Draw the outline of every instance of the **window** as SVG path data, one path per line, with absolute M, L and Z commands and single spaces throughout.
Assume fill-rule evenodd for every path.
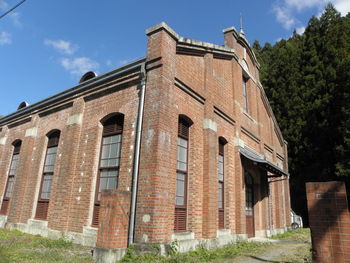
M 54 170 L 57 152 L 59 139 L 60 135 L 60 131 L 52 131 L 48 137 L 48 142 L 46 152 L 42 178 L 36 212 L 35 219 L 46 220 L 47 218 L 49 203 L 51 192 L 52 181 L 54 173 Z
M 177 159 L 176 182 L 176 191 L 175 208 L 175 212 L 174 231 L 179 232 L 186 231 L 187 207 L 187 197 L 188 163 L 188 154 L 189 132 L 189 128 L 191 124 L 189 121 L 183 118 L 179 118 L 178 132 L 177 149 Z
M 247 87 L 248 79 L 245 77 L 243 77 L 243 84 L 242 88 L 243 96 L 243 108 L 244 112 L 248 113 L 248 98 Z
M 123 115 L 114 115 L 103 122 L 103 136 L 102 138 L 98 177 L 97 179 L 95 199 L 92 226 L 99 226 L 99 212 L 101 196 L 101 191 L 108 189 L 116 189 L 118 185 L 118 181 L 120 161 L 121 149 L 123 126 Z
M 219 144 L 218 163 L 218 223 L 219 229 L 224 229 L 224 179 L 224 145 L 225 143 L 221 140 L 219 140 Z
M 8 208 L 10 200 L 12 196 L 15 179 L 16 171 L 18 166 L 20 150 L 21 146 L 21 141 L 18 140 L 13 143 L 14 150 L 13 151 L 10 167 L 9 169 L 7 181 L 4 193 L 2 205 L 1 204 L 0 214 L 6 215 L 8 211 Z
M 253 214 L 253 193 L 253 180 L 251 176 L 248 172 L 245 172 L 245 177 L 246 203 L 246 215 L 248 216 L 252 216 Z

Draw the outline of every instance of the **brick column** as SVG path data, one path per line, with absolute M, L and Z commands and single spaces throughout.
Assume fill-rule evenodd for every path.
M 8 222 L 17 222 L 26 223 L 29 215 L 32 211 L 33 206 L 26 207 L 24 206 L 27 197 L 26 194 L 26 189 L 31 170 L 34 146 L 37 135 L 38 129 L 33 121 L 33 124 L 32 128 L 26 129 L 24 138 L 22 142 L 20 154 L 20 160 L 16 172 L 16 177 L 10 204 L 9 209 L 8 218 Z
M 206 101 L 204 107 L 205 114 L 203 124 L 203 222 L 202 220 L 203 228 L 203 238 L 212 238 L 216 237 L 216 231 L 218 228 L 218 204 L 217 200 L 218 182 L 218 146 L 217 123 L 213 121 L 214 119 L 213 107 L 216 95 L 215 82 L 213 78 L 213 55 L 209 53 L 204 56 L 205 70 L 205 79 L 204 86 L 206 94 Z
M 84 103 L 83 99 L 76 100 L 71 111 L 70 115 L 67 120 L 65 128 L 61 131 L 61 135 L 59 148 L 61 157 L 56 159 L 56 173 L 53 178 L 52 194 L 52 198 L 50 201 L 50 206 L 48 218 L 50 228 L 64 231 L 67 230 L 77 232 L 82 232 L 82 227 L 85 222 L 81 222 L 81 212 L 79 206 L 79 200 L 72 198 L 72 194 L 76 173 L 75 171 L 78 158 L 80 158 L 79 149 L 81 130 L 84 108 Z M 68 227 L 71 220 L 76 222 L 74 227 Z
M 218 176 L 218 166 L 217 162 L 218 156 L 218 138 L 216 132 L 216 123 L 215 123 L 209 119 L 204 119 L 204 130 L 203 143 L 204 149 L 203 156 L 204 154 L 203 163 L 203 222 L 202 220 L 203 228 L 203 238 L 211 238 L 216 237 L 216 231 L 218 228 L 218 204 L 217 200 Z
M 342 182 L 331 181 L 333 182 L 320 182 L 308 183 L 306 184 L 308 208 L 310 229 L 311 230 L 313 253 L 313 263 L 329 263 L 350 262 L 350 217 L 345 186 L 346 185 Z
M 3 197 L 3 192 L 6 186 L 7 178 L 8 175 L 6 171 L 9 170 L 6 168 L 10 165 L 8 160 L 9 160 L 10 157 L 7 155 L 9 155 L 8 151 L 5 150 L 5 146 L 7 142 L 8 139 L 5 132 L 6 127 L 2 127 L 2 130 L 0 134 L 0 186 L 0 198 L 4 198 Z M 0 201 L 0 205 L 1 207 L 2 199 Z
M 112 249 L 125 248 L 127 247 L 128 235 L 129 211 L 130 209 L 130 191 L 110 190 L 104 190 L 101 195 L 100 218 L 100 226 L 98 230 L 98 233 L 96 246 L 101 248 Z
M 141 156 L 138 189 L 135 242 L 169 242 L 174 229 L 175 194 L 176 172 L 176 155 L 178 115 L 174 108 L 174 97 L 173 93 L 174 85 L 176 42 L 176 37 L 174 32 L 164 24 L 161 24 L 148 30 L 147 69 L 147 77 L 143 128 L 142 133 Z

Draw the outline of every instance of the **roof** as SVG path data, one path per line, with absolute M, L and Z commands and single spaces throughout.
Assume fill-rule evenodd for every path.
M 141 58 L 139 59 L 120 67 L 96 77 L 87 80 L 71 88 L 44 99 L 28 106 L 19 109 L 15 112 L 8 115 L 1 117 L 0 115 L 0 125 L 1 125 L 16 118 L 26 114 L 29 114 L 41 108 L 46 106 L 60 101 L 68 97 L 89 89 L 94 87 L 97 85 L 105 82 L 127 72 L 140 68 L 142 64 L 146 62 L 146 58 Z

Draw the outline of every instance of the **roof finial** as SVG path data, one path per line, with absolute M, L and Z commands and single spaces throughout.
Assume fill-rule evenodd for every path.
M 243 20 L 242 13 L 240 13 L 240 34 L 243 34 L 244 36 L 243 25 Z

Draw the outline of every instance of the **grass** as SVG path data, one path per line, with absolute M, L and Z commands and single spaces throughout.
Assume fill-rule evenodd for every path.
M 49 263 L 53 262 L 82 263 L 91 263 L 95 262 L 91 256 L 91 248 L 77 245 L 63 239 L 52 240 L 35 235 L 26 234 L 16 230 L 9 231 L 9 230 L 0 229 L 0 263 L 20 262 L 29 263 Z M 135 255 L 133 248 L 129 248 L 122 262 L 127 263 L 131 262 L 136 263 L 195 263 L 210 262 L 214 263 L 225 262 L 235 262 L 235 258 L 238 256 L 260 255 L 270 250 L 273 251 L 274 245 L 266 243 L 246 242 L 239 242 L 241 243 L 231 244 L 224 247 L 211 250 L 204 249 L 204 246 L 199 246 L 197 250 L 184 253 L 177 253 L 177 244 L 173 243 L 168 257 L 164 257 L 160 256 L 160 248 L 154 244 L 154 249 L 152 253 L 140 255 Z M 293 244 L 292 250 L 280 257 L 277 262 L 289 262 L 302 263 L 311 262 L 310 244 Z M 275 239 L 291 241 L 310 241 L 310 231 L 307 229 L 300 229 L 288 232 L 272 237 Z
M 309 229 L 307 228 L 303 228 L 299 229 L 286 232 L 285 233 L 276 235 L 271 238 L 274 239 L 289 241 L 312 242 L 311 241 L 311 234 Z
M 25 234 L 16 230 L 9 231 L 9 230 L 0 229 L 0 263 L 13 263 L 17 262 L 32 263 L 62 262 L 79 263 L 90 263 L 94 262 L 91 256 L 91 248 L 79 246 L 67 241 L 62 238 L 57 240 L 52 240 L 35 235 Z
M 155 255 L 154 253 L 142 255 L 135 255 L 130 248 L 127 253 L 122 262 L 126 262 L 141 263 L 141 262 L 148 263 L 152 262 L 157 263 L 189 263 L 212 262 L 222 262 L 226 259 L 231 259 L 237 256 L 245 254 L 249 252 L 252 253 L 257 253 L 263 250 L 269 245 L 265 243 L 247 242 L 239 242 L 241 243 L 231 244 L 224 247 L 212 250 L 208 250 L 200 246 L 197 250 L 184 253 L 178 253 L 174 248 L 168 257 L 163 257 L 159 255 Z

